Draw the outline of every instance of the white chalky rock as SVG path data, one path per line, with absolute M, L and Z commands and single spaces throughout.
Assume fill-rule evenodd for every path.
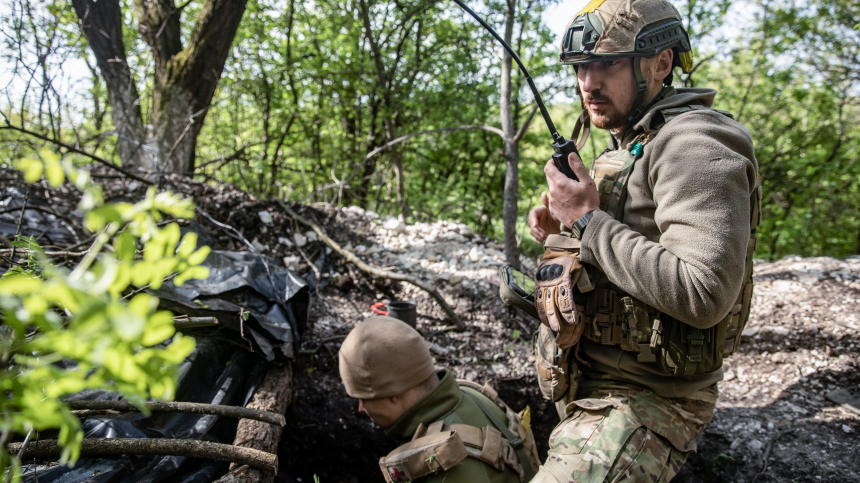
M 362 244 L 355 247 L 355 251 L 358 253 L 363 253 L 368 250 L 366 246 Z
M 268 245 L 266 245 L 262 244 L 259 240 L 255 238 L 251 243 L 255 250 L 259 252 L 264 252 L 269 250 L 269 249 Z
M 477 246 L 473 246 L 469 252 L 468 255 L 469 259 L 474 263 L 479 261 L 482 255 L 479 251 Z
M 354 213 L 361 215 L 365 214 L 365 211 L 361 208 L 357 206 L 351 206 L 347 208 L 346 209 L 346 210 Z
M 392 218 L 383 223 L 383 228 L 396 233 L 402 233 L 406 231 L 406 225 L 397 218 Z
M 271 214 L 267 211 L 258 211 L 258 216 L 263 223 L 268 224 L 272 224 L 273 222 L 273 218 Z
M 304 235 L 308 242 L 310 242 L 319 241 L 320 239 L 316 232 L 310 230 L 304 233 Z
M 283 237 L 279 237 L 278 240 L 279 244 L 286 246 L 287 248 L 291 248 L 294 244 L 290 239 Z
M 300 248 L 305 246 L 306 245 L 308 241 L 306 237 L 299 233 L 294 234 L 294 239 L 296 247 Z
M 288 268 L 293 269 L 297 266 L 300 260 L 301 259 L 297 256 L 287 256 L 283 258 L 283 260 L 284 265 Z

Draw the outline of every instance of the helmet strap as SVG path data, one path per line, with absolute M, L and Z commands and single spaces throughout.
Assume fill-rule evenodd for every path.
M 631 113 L 628 117 L 628 121 L 631 126 L 635 125 L 638 120 L 646 113 L 646 106 L 643 106 L 644 99 L 648 87 L 641 70 L 641 57 L 632 57 L 634 75 L 637 91 L 633 106 Z

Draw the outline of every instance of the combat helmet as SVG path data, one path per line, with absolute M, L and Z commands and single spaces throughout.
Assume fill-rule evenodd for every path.
M 568 24 L 561 45 L 560 60 L 563 64 L 575 65 L 611 59 L 632 57 L 637 90 L 637 95 L 630 117 L 631 122 L 637 119 L 646 111 L 642 103 L 647 86 L 641 72 L 640 61 L 641 57 L 654 57 L 662 51 L 671 48 L 674 52 L 673 66 L 680 66 L 684 74 L 692 71 L 693 66 L 690 40 L 677 9 L 666 0 L 592 0 L 585 8 L 574 16 Z M 671 71 L 664 83 L 671 85 L 672 77 Z

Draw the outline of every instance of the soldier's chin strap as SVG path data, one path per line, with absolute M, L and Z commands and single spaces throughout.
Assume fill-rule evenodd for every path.
M 644 115 L 651 103 L 647 106 L 643 105 L 645 95 L 648 87 L 641 70 L 641 57 L 633 57 L 632 60 L 634 76 L 637 90 L 636 98 L 634 100 L 633 109 L 628 117 L 628 121 L 631 126 L 635 125 L 638 120 Z

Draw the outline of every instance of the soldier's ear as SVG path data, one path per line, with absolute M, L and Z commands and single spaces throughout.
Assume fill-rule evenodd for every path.
M 666 49 L 659 54 L 655 60 L 655 77 L 658 79 L 665 79 L 672 71 L 673 67 L 674 53 L 672 49 Z

